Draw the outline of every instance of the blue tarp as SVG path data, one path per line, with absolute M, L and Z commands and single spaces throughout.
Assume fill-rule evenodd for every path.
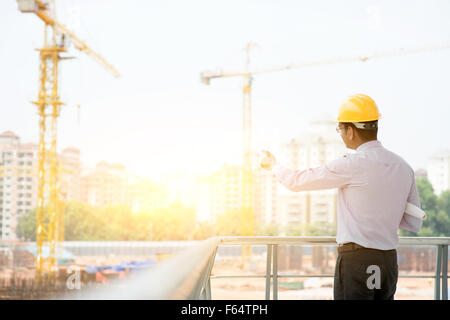
M 116 265 L 87 265 L 86 267 L 86 271 L 88 274 L 92 274 L 98 272 L 102 272 L 105 270 L 113 269 L 112 270 L 117 272 L 124 271 L 127 269 L 131 272 L 151 267 L 156 264 L 156 261 L 131 261 L 133 262 L 122 261 L 120 264 Z
M 90 265 L 86 266 L 86 272 L 89 274 L 95 274 L 97 271 L 98 270 L 96 266 L 95 266 Z

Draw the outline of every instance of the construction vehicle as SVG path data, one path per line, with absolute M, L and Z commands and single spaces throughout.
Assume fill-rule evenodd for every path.
M 118 71 L 72 32 L 56 20 L 55 1 L 33 0 L 17 0 L 19 10 L 24 13 L 33 13 L 44 22 L 44 44 L 42 48 L 38 49 L 40 53 L 40 86 L 37 100 L 32 103 L 37 106 L 39 118 L 38 183 L 38 192 L 36 226 L 36 243 L 37 247 L 36 262 L 36 287 L 50 286 L 54 284 L 57 271 L 57 263 L 56 254 L 57 244 L 62 242 L 64 238 L 64 204 L 59 200 L 58 189 L 58 172 L 56 147 L 57 143 L 57 120 L 59 116 L 62 103 L 58 93 L 58 73 L 59 61 L 71 58 L 60 56 L 67 51 L 67 39 L 71 41 L 75 48 L 85 53 L 112 73 L 116 77 L 120 76 Z M 48 246 L 49 250 L 48 258 L 43 259 L 43 246 Z

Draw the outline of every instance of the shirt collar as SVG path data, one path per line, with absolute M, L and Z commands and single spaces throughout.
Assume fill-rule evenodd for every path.
M 366 142 L 362 144 L 358 147 L 357 147 L 356 151 L 360 151 L 365 150 L 371 148 L 379 147 L 382 146 L 380 141 L 376 140 L 371 140 L 373 141 Z

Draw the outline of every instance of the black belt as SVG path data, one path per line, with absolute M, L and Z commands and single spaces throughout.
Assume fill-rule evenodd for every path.
M 358 249 L 362 249 L 366 248 L 364 247 L 352 242 L 348 243 L 342 244 L 339 244 L 337 248 L 339 254 L 340 253 L 344 252 L 353 251 Z

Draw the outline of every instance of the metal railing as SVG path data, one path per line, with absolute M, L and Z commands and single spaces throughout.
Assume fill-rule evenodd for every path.
M 132 279 L 123 279 L 113 281 L 104 287 L 96 288 L 91 288 L 87 290 L 76 290 L 72 293 L 60 296 L 56 299 L 79 299 L 88 300 L 93 299 L 108 300 L 112 299 L 129 300 L 166 300 L 171 299 L 182 300 L 186 299 L 191 300 L 201 299 L 201 297 L 211 296 L 211 292 L 205 292 L 213 264 L 218 245 L 219 238 L 210 238 L 193 247 L 186 250 L 166 260 L 156 267 L 150 270 L 144 270 L 136 273 Z
M 160 265 L 151 270 L 142 271 L 131 279 L 121 280 L 110 284 L 103 288 L 82 290 L 69 295 L 61 296 L 57 299 L 172 299 L 211 300 L 211 279 L 226 278 L 265 278 L 265 299 L 270 301 L 272 288 L 272 296 L 274 300 L 278 299 L 278 278 L 282 277 L 297 278 L 303 277 L 307 278 L 314 277 L 334 277 L 334 274 L 280 274 L 278 270 L 278 248 L 282 245 L 309 246 L 329 245 L 336 246 L 335 237 L 215 237 L 203 241 L 197 245 L 184 251 L 165 261 Z M 225 245 L 267 245 L 266 268 L 265 275 L 233 275 L 212 276 L 211 274 L 219 247 Z M 436 246 L 437 250 L 435 271 L 433 275 L 399 275 L 399 278 L 434 278 L 434 300 L 448 300 L 448 247 L 450 243 L 450 238 L 446 237 L 433 238 L 429 237 L 400 237 L 399 246 Z
M 206 297 L 200 296 L 198 298 L 211 299 L 211 287 L 210 279 L 227 278 L 265 278 L 265 296 L 266 300 L 270 300 L 271 279 L 273 283 L 272 296 L 274 300 L 278 300 L 278 278 L 282 277 L 287 278 L 334 277 L 334 274 L 307 274 L 303 275 L 295 274 L 286 274 L 280 275 L 278 272 L 278 247 L 281 245 L 336 245 L 335 237 L 220 237 L 217 245 L 267 245 L 267 250 L 266 271 L 266 275 L 236 275 L 230 276 L 226 275 L 218 276 L 214 276 L 208 275 L 207 287 L 205 291 Z M 450 243 L 450 237 L 400 237 L 399 246 L 406 246 L 410 245 L 419 246 L 436 246 L 437 248 L 435 272 L 433 276 L 429 275 L 399 275 L 399 278 L 432 278 L 435 280 L 434 291 L 434 300 L 448 300 L 448 246 Z

